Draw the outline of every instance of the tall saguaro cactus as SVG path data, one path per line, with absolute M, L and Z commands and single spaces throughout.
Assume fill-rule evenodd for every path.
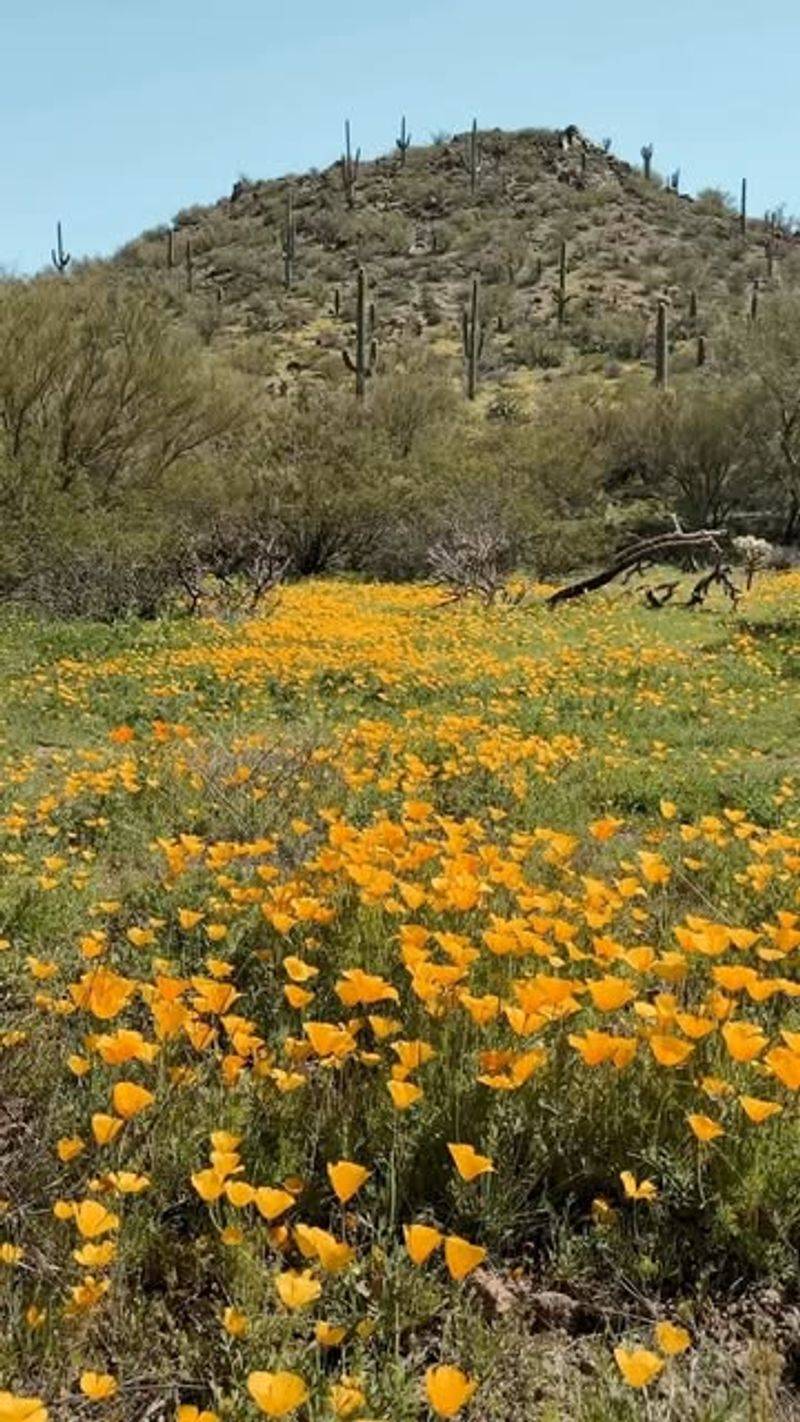
M 282 246 L 284 262 L 284 285 L 287 291 L 293 286 L 296 249 L 296 227 L 294 210 L 293 193 L 291 187 L 287 190 L 285 220 L 282 238 Z
M 767 276 L 770 281 L 774 278 L 774 244 L 771 236 L 767 242 L 765 250 L 767 272 Z
M 476 191 L 478 175 L 480 170 L 480 158 L 477 119 L 474 119 L 466 141 L 466 151 L 465 160 L 470 182 L 470 190 L 473 195 Z
M 194 288 L 194 276 L 193 253 L 191 239 L 187 238 L 185 253 L 186 289 L 188 293 L 192 293 Z
M 485 333 L 482 326 L 480 310 L 480 281 L 476 274 L 472 282 L 469 306 L 462 311 L 462 338 L 466 372 L 466 389 L 468 399 L 473 401 L 476 397 L 479 374 L 479 365 L 484 343 Z
M 475 194 L 480 166 L 480 155 L 478 139 L 478 130 L 477 119 L 473 119 L 472 125 L 469 137 L 468 156 L 471 193 Z
M 367 304 L 367 280 L 364 268 L 360 267 L 358 272 L 355 332 L 356 338 L 356 346 L 354 358 L 347 349 L 342 352 L 345 365 L 355 376 L 355 393 L 358 398 L 363 398 L 366 392 L 366 381 L 373 373 L 377 360 L 377 345 L 373 338 L 374 328 L 374 307 Z
M 644 145 L 641 149 L 641 155 L 643 160 L 644 170 L 644 178 L 649 181 L 651 177 L 654 148 L 652 143 Z
M 407 128 L 405 115 L 403 115 L 401 122 L 400 134 L 396 141 L 396 146 L 400 155 L 400 162 L 401 166 L 405 166 L 407 152 L 411 144 L 411 135 Z
M 64 275 L 72 259 L 70 254 L 64 250 L 62 232 L 62 226 L 61 221 L 57 221 L 57 232 L 56 247 L 51 250 L 51 257 L 53 265 L 60 275 Z
M 571 299 L 566 290 L 567 274 L 567 245 L 565 241 L 560 244 L 559 261 L 559 269 L 558 286 L 556 291 L 557 317 L 559 326 L 564 324 L 568 302 Z
M 173 270 L 175 263 L 175 249 L 174 240 L 175 236 L 174 229 L 170 227 L 167 233 L 167 270 Z
M 655 369 L 655 385 L 662 389 L 667 389 L 669 377 L 668 340 L 668 321 L 667 302 L 664 298 L 658 301 L 656 336 Z
M 352 152 L 350 119 L 345 121 L 345 151 L 340 160 L 344 192 L 347 206 L 351 208 L 355 206 L 355 196 L 360 166 L 361 150 L 357 149 L 354 156 Z
M 747 235 L 747 179 L 743 177 L 741 186 L 740 209 L 739 219 L 740 223 L 740 230 L 743 240 Z

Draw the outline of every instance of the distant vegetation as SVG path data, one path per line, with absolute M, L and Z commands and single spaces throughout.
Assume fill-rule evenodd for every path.
M 327 171 L 263 184 L 240 178 L 228 200 L 179 214 L 173 226 L 146 234 L 106 263 L 77 264 L 59 223 L 50 276 L 0 286 L 0 494 L 6 532 L 0 562 L 0 595 L 74 615 L 150 614 L 184 596 L 198 576 L 251 574 L 280 551 L 299 575 L 346 567 L 380 577 L 417 577 L 428 572 L 430 549 L 455 531 L 477 530 L 502 540 L 510 559 L 546 576 L 604 557 L 622 539 L 661 528 L 674 514 L 687 526 L 716 525 L 790 546 L 800 534 L 800 243 L 781 213 L 752 221 L 745 204 L 709 189 L 692 202 L 679 195 L 679 171 L 663 186 L 647 157 L 648 179 L 576 132 L 469 133 L 414 149 L 404 120 L 392 155 L 366 164 L 348 131 L 343 161 Z

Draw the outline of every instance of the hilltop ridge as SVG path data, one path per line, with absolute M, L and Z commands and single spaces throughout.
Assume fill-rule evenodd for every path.
M 291 382 L 339 378 L 353 314 L 356 270 L 365 266 L 379 349 L 383 352 L 406 340 L 424 340 L 443 355 L 459 357 L 462 313 L 474 274 L 480 276 L 484 377 L 492 381 L 528 371 L 607 369 L 610 363 L 651 361 L 657 301 L 667 299 L 678 362 L 694 364 L 696 340 L 722 312 L 745 312 L 755 284 L 765 289 L 800 272 L 797 239 L 781 221 L 748 218 L 744 236 L 736 207 L 714 190 L 694 199 L 640 172 L 573 128 L 476 133 L 476 173 L 470 174 L 470 133 L 360 162 L 352 151 L 355 178 L 349 191 L 342 164 L 270 180 L 239 179 L 229 195 L 210 206 L 184 209 L 169 227 L 149 231 L 122 248 L 105 269 L 144 282 L 216 347 L 248 347 L 277 390 Z M 287 289 L 284 244 L 290 193 L 295 236 L 291 287 Z M 562 243 L 566 246 L 565 300 L 559 320 L 559 266 Z

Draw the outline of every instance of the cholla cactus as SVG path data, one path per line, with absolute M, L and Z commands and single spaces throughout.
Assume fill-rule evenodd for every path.
M 773 546 L 766 540 L 753 535 L 743 535 L 733 538 L 732 543 L 737 556 L 745 570 L 747 590 L 751 588 L 756 572 L 761 571 L 770 565 L 773 555 Z

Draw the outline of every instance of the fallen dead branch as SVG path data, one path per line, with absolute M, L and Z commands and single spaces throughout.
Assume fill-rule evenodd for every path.
M 722 557 L 720 542 L 726 535 L 726 531 L 718 529 L 689 532 L 674 531 L 636 542 L 622 551 L 611 565 L 600 572 L 581 579 L 558 590 L 547 598 L 547 605 L 551 607 L 601 589 L 620 577 L 646 565 L 659 561 L 663 556 L 679 552 L 695 552 L 700 551 L 712 553 L 720 565 Z
M 688 608 L 700 606 L 704 603 L 713 585 L 718 584 L 730 599 L 735 608 L 742 595 L 741 589 L 733 582 L 731 575 L 731 568 L 718 561 L 711 570 L 697 581 L 686 604 Z

